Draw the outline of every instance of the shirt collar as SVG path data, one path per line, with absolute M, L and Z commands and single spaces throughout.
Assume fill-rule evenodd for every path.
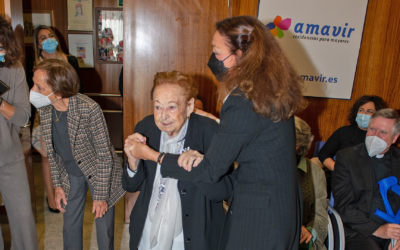
M 233 88 L 225 98 L 223 101 L 223 103 L 224 103 L 232 92 L 232 91 L 236 89 L 236 88 L 237 87 Z
M 304 172 L 307 173 L 307 165 L 306 158 L 303 156 L 302 155 L 300 161 L 298 165 L 298 169 L 300 169 Z

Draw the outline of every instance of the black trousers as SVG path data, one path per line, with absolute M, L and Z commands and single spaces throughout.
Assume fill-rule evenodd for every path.
M 391 241 L 390 239 L 384 239 L 374 236 L 366 237 L 361 234 L 357 232 L 353 231 L 350 235 L 346 236 L 346 241 L 345 245 L 346 245 L 345 249 L 348 250 L 387 250 Z

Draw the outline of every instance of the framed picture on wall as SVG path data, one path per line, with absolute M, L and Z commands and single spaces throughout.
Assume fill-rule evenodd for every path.
M 68 30 L 81 31 L 92 31 L 93 29 L 93 19 L 92 15 L 93 8 L 93 4 L 92 0 L 67 0 L 68 23 Z
M 24 33 L 24 41 L 26 45 L 32 45 L 33 43 L 33 37 L 34 29 L 40 25 L 45 25 L 51 27 L 52 27 L 54 22 L 53 17 L 53 11 L 51 10 L 25 10 L 23 11 Z
M 80 68 L 94 68 L 94 58 L 93 49 L 94 51 L 93 42 L 93 35 L 91 34 L 68 34 L 69 53 L 77 58 L 78 62 Z
M 95 20 L 94 20 L 96 28 L 96 39 L 95 43 L 96 49 L 95 56 L 99 59 L 96 59 L 96 63 L 103 64 L 103 63 L 114 64 L 123 64 L 123 10 L 120 8 L 106 8 L 97 7 L 95 10 Z
M 118 0 L 118 7 L 123 7 L 123 0 Z

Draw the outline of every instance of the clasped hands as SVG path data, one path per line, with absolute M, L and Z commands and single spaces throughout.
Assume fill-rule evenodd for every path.
M 129 136 L 125 141 L 124 150 L 128 158 L 131 170 L 136 171 L 136 161 L 140 159 L 145 160 L 151 160 L 157 162 L 158 157 L 159 153 L 148 147 L 146 143 L 147 141 L 145 137 L 138 133 L 136 133 Z M 197 151 L 193 150 L 188 151 L 181 154 L 178 160 L 178 165 L 186 170 L 190 172 L 192 169 L 192 167 L 197 167 L 203 159 L 205 157 Z M 163 157 L 160 161 L 162 162 Z

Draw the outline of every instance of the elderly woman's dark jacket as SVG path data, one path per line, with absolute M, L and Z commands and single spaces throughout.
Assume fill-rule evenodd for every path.
M 217 249 L 221 231 L 225 216 L 222 203 L 223 200 L 229 198 L 233 190 L 233 186 L 234 180 L 231 175 L 224 175 L 218 183 L 208 183 L 181 181 L 178 182 L 178 189 L 181 199 L 183 232 L 185 244 L 185 250 L 208 250 Z M 141 191 L 130 216 L 130 249 L 136 250 L 140 242 L 142 233 L 147 215 L 157 167 L 157 163 L 150 161 L 140 161 L 137 172 L 133 178 L 129 177 L 125 167 L 122 181 L 124 189 L 129 192 Z M 185 149 L 189 147 L 202 153 L 206 152 L 214 135 L 218 128 L 218 124 L 213 120 L 193 113 L 190 117 L 184 145 Z M 150 115 L 139 122 L 135 128 L 135 132 L 142 134 L 147 138 L 147 145 L 159 152 L 161 132 L 156 125 L 154 120 L 154 116 Z
M 293 117 L 286 121 L 275 122 L 254 112 L 252 103 L 241 89 L 235 88 L 227 98 L 221 109 L 221 122 L 209 148 L 200 164 L 188 172 L 179 167 L 177 163 L 179 156 L 168 154 L 163 158 L 161 174 L 173 177 L 179 180 L 198 182 L 214 182 L 227 172 L 232 162 L 238 162 L 240 166 L 236 169 L 237 175 L 237 181 L 221 237 L 219 250 L 261 250 L 270 249 L 279 250 L 298 249 L 300 238 L 302 209 L 300 187 L 295 156 L 295 130 Z
M 100 106 L 94 101 L 88 97 L 82 94 L 78 94 L 69 98 L 68 109 L 68 132 L 71 146 L 74 158 L 80 169 L 94 188 L 93 199 L 97 201 L 107 201 L 108 207 L 112 207 L 125 193 L 121 183 L 122 169 L 121 164 L 110 141 L 107 126 Z M 69 178 L 61 157 L 56 152 L 53 147 L 52 134 L 52 129 L 53 107 L 50 105 L 38 109 L 47 153 L 49 158 L 52 178 L 54 188 L 58 187 L 62 187 L 66 195 L 67 201 L 70 187 Z

